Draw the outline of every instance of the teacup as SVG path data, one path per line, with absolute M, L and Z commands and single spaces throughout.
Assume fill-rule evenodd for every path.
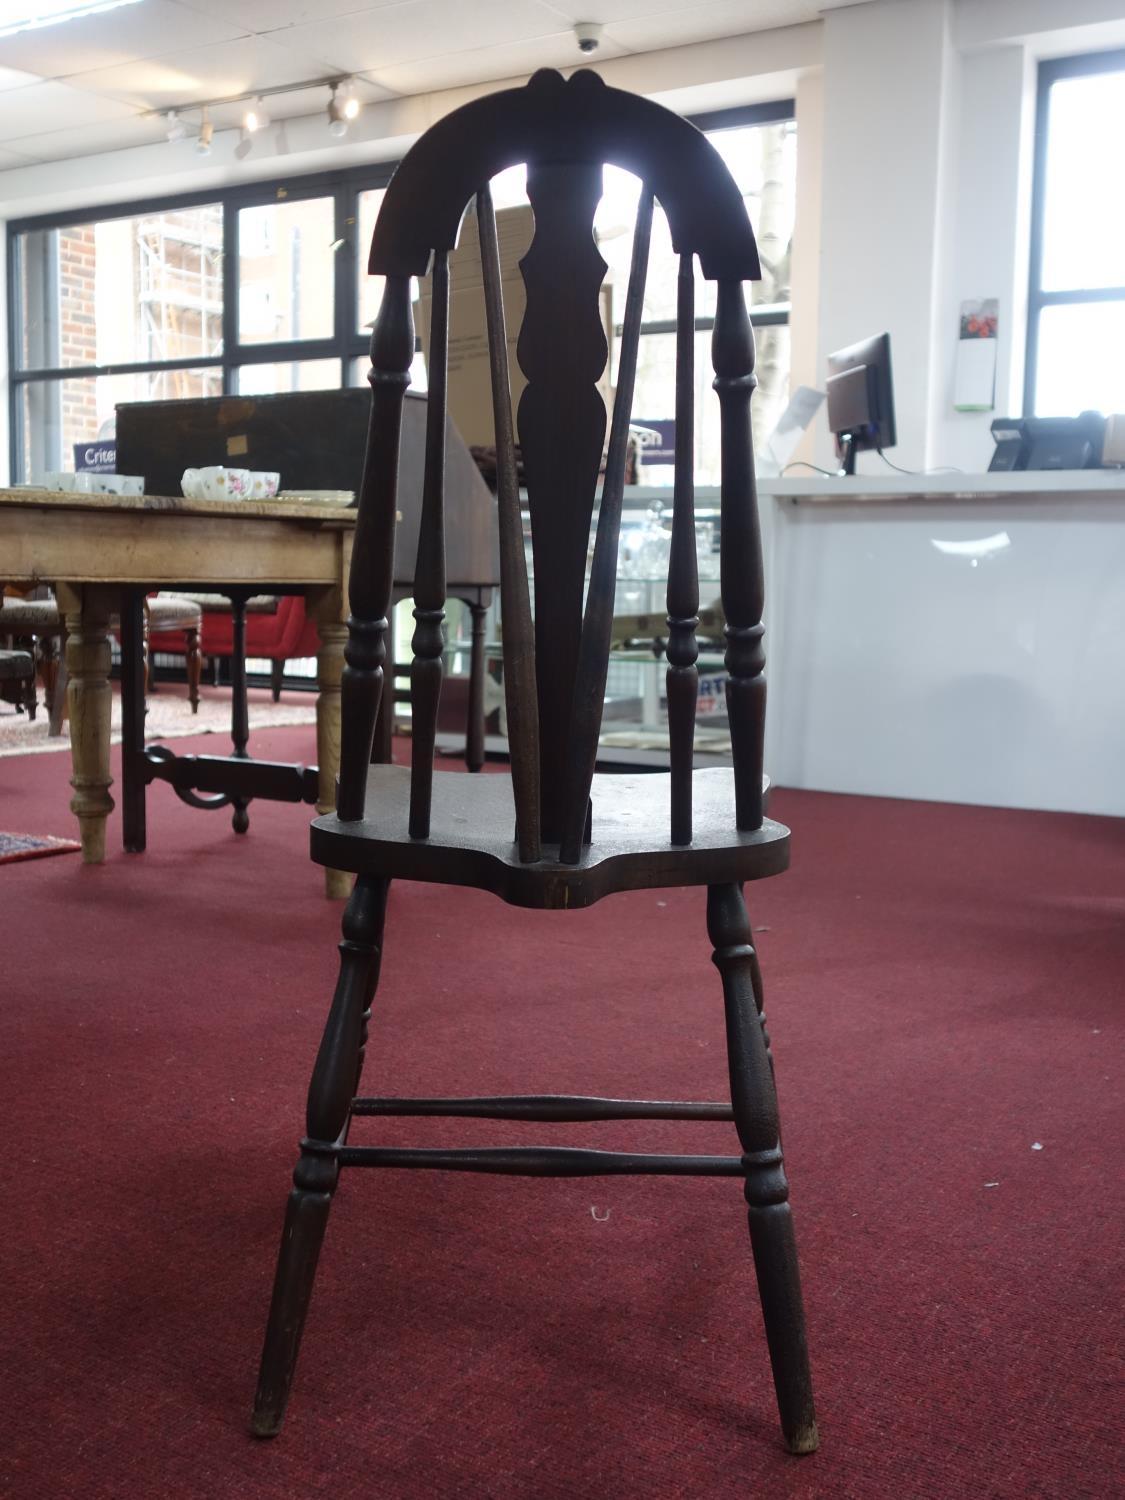
M 256 500 L 276 497 L 281 476 L 278 472 L 260 471 L 251 471 L 250 476 L 250 486 L 249 497 Z
M 215 500 L 246 498 L 250 488 L 250 471 L 222 466 L 209 466 L 203 468 L 185 470 L 181 480 L 181 486 L 187 498 L 202 498 Z
M 47 488 L 54 491 L 69 493 L 88 489 L 89 474 L 60 471 L 48 471 L 43 476 L 43 481 Z
M 84 476 L 88 481 L 89 492 L 113 495 L 141 495 L 144 491 L 144 476 L 123 475 L 112 473 L 90 473 Z

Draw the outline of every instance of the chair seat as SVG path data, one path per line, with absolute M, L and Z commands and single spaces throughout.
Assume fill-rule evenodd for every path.
M 232 614 L 231 600 L 225 595 L 202 592 L 189 591 L 178 597 L 185 598 L 198 605 L 204 613 Z M 278 612 L 279 598 L 273 595 L 251 596 L 245 603 L 246 614 L 261 614 L 274 615 Z
M 59 634 L 63 626 L 57 602 L 51 599 L 39 600 L 5 600 L 0 611 L 0 631 L 16 634 L 41 635 Z M 180 629 L 198 628 L 201 622 L 201 608 L 184 596 L 159 596 L 147 599 L 149 627 L 152 632 Z
M 539 908 L 583 908 L 614 892 L 639 888 L 728 883 L 767 877 L 785 870 L 789 862 L 789 829 L 768 819 L 754 832 L 738 832 L 734 826 L 734 780 L 729 768 L 696 771 L 693 779 L 694 839 L 688 847 L 669 843 L 670 776 L 666 774 L 596 775 L 592 791 L 592 840 L 577 866 L 564 865 L 549 857 L 533 865 L 521 865 L 514 839 L 515 817 L 511 781 L 508 775 L 438 772 L 434 774 L 430 838 L 416 841 L 407 832 L 410 772 L 404 765 L 373 765 L 368 778 L 365 819 L 347 824 L 331 814 L 314 820 L 311 830 L 311 858 L 328 867 L 391 878 L 470 886 L 491 891 L 512 905 Z
M 29 679 L 33 673 L 33 662 L 30 654 L 22 651 L 0 650 L 0 681 L 14 680 L 19 681 Z
M 186 596 L 161 595 L 146 600 L 149 630 L 153 633 L 178 629 L 199 628 L 202 617 L 202 611 L 199 605 Z

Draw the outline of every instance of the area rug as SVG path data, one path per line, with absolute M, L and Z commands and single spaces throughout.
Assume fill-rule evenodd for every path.
M 165 740 L 199 734 L 220 734 L 229 737 L 231 713 L 230 689 L 203 689 L 198 713 L 193 716 L 183 688 L 171 684 L 148 698 L 145 740 Z M 0 756 L 70 750 L 68 726 L 61 736 L 49 737 L 47 711 L 41 706 L 35 720 L 30 722 L 23 713 L 0 711 Z M 250 692 L 249 715 L 250 729 L 315 723 L 315 696 L 291 692 L 275 705 L 266 689 Z M 121 699 L 114 683 L 111 736 L 113 744 L 121 741 Z
M 44 857 L 52 855 L 80 851 L 81 844 L 73 840 L 50 836 L 0 832 L 0 864 Z

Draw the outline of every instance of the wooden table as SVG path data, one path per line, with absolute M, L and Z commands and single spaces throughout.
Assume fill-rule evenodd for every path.
M 108 496 L 0 488 L 0 555 L 4 577 L 12 582 L 53 584 L 67 627 L 68 700 L 73 768 L 71 808 L 79 820 L 83 859 L 90 864 L 105 860 L 105 822 L 115 803 L 110 795 L 110 621 L 132 609 L 141 591 L 162 588 L 248 588 L 251 593 L 303 592 L 320 637 L 318 661 L 316 809 L 323 814 L 334 809 L 340 742 L 340 687 L 347 630 L 347 585 L 355 518 L 354 510 L 305 502 L 206 501 L 154 496 Z M 349 894 L 350 876 L 329 870 L 326 889 L 333 898 Z M 141 821 L 143 848 L 143 783 Z

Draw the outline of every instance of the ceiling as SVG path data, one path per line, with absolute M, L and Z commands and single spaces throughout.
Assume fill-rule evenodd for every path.
M 599 60 L 815 20 L 825 11 L 853 0 L 624 0 L 141 0 L 109 11 L 0 38 L 0 170 L 131 147 L 164 140 L 166 123 L 158 112 L 337 75 L 352 75 L 364 103 L 523 75 L 541 66 L 571 66 L 580 59 L 572 28 L 577 21 L 604 22 L 604 36 L 595 58 Z M 272 120 L 291 118 L 323 110 L 328 95 L 292 89 L 267 100 Z M 216 129 L 238 126 L 243 106 L 224 105 L 210 112 Z M 189 129 L 198 121 L 198 112 L 186 116 Z

